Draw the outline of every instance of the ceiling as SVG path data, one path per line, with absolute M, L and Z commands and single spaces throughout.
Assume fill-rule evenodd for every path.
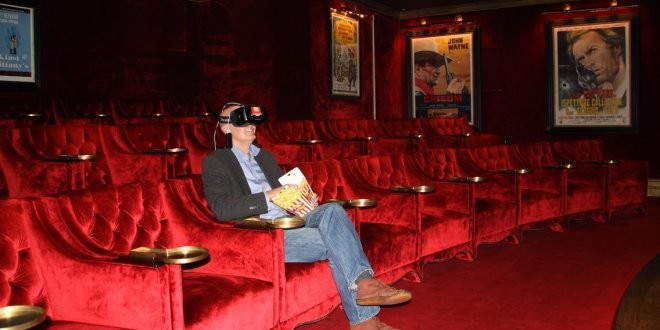
M 402 19 L 414 18 L 426 16 L 439 16 L 470 12 L 537 5 L 546 4 L 572 2 L 577 0 L 353 0 L 353 2 L 366 7 L 377 12 Z

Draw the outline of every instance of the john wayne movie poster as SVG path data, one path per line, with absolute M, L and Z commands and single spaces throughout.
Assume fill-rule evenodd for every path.
M 474 49 L 472 33 L 465 33 L 415 38 L 411 39 L 411 60 L 412 84 L 413 88 L 412 93 L 414 117 L 422 118 L 435 117 L 456 117 L 460 116 L 467 117 L 471 124 L 473 120 L 474 103 L 473 94 L 473 53 Z

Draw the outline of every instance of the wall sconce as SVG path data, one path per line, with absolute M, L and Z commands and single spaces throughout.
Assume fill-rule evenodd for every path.
M 351 16 L 356 16 L 360 18 L 364 18 L 366 15 L 363 13 L 356 10 L 351 10 L 350 8 L 344 7 L 339 8 L 341 9 L 330 8 L 331 11 L 336 13 L 340 13 L 344 15 Z
M 545 12 L 541 13 L 544 15 L 549 14 L 568 13 L 570 11 L 574 13 L 577 12 L 596 12 L 603 11 L 616 10 L 624 8 L 634 8 L 638 6 L 636 5 L 618 6 L 618 0 L 609 0 L 609 7 L 595 8 L 581 8 L 572 10 L 570 3 L 564 3 L 563 7 L 563 11 Z
M 459 14 L 460 15 L 456 15 L 455 17 L 455 21 L 456 23 L 460 23 L 463 22 L 463 16 Z
M 421 18 L 419 21 L 419 23 L 421 26 L 425 26 L 427 23 L 426 19 L 425 18 Z
M 364 14 L 356 9 L 351 10 L 350 8 L 345 7 L 341 7 L 340 10 L 342 12 L 346 15 L 355 16 L 357 16 L 361 18 L 364 18 L 365 14 Z

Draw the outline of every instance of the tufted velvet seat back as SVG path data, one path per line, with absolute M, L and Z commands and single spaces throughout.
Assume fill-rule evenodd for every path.
M 129 129 L 128 125 L 115 126 L 104 125 L 100 127 L 103 143 L 103 154 L 108 155 L 107 160 L 112 184 L 121 184 L 145 181 L 159 181 L 166 177 L 167 165 L 169 161 L 167 154 L 147 154 L 148 150 L 169 147 L 167 143 L 170 139 L 170 133 L 157 131 L 154 125 L 131 125 Z M 137 139 L 131 141 L 131 137 Z
M 514 169 L 523 166 L 515 161 L 515 156 L 512 152 L 511 147 L 506 145 L 498 145 L 494 146 L 490 146 L 470 148 L 468 152 L 475 163 L 482 168 L 490 171 L 494 171 L 506 169 Z
M 33 251 L 29 243 L 24 224 L 25 208 L 28 202 L 18 199 L 0 200 L 0 246 L 0 306 L 17 305 L 36 305 L 46 308 L 48 307 L 48 301 L 46 297 L 45 285 L 41 274 L 34 259 Z
M 327 120 L 322 122 L 324 128 L 328 135 L 339 140 L 349 140 L 364 137 L 374 137 L 378 135 L 373 120 L 363 119 L 338 119 L 334 120 Z
M 0 130 L 0 159 L 6 182 L 7 197 L 13 198 L 32 197 L 50 195 L 67 190 L 81 188 L 109 183 L 109 171 L 106 160 L 99 146 L 101 142 L 98 129 L 94 126 L 64 125 L 48 125 L 24 127 Z M 96 160 L 68 161 L 61 156 L 76 156 L 79 155 L 91 155 L 96 156 Z
M 317 193 L 320 202 L 330 199 L 338 198 L 341 199 L 345 198 L 343 188 L 343 178 L 337 168 L 338 164 L 334 161 L 328 159 L 327 161 L 305 162 L 296 165 L 302 172 L 311 186 L 313 191 Z
M 181 124 L 177 123 L 151 123 L 147 124 L 132 124 L 122 125 L 119 133 L 124 138 L 126 142 L 134 151 L 141 152 L 147 152 L 155 149 L 176 148 L 184 146 Z
M 158 184 L 142 183 L 144 184 L 108 185 L 100 188 L 75 191 L 53 197 L 46 197 L 35 200 L 35 210 L 38 220 L 54 235 L 59 236 L 61 242 L 67 242 L 72 252 L 98 258 L 111 258 L 128 255 L 130 250 L 141 246 L 162 248 L 169 247 L 170 241 L 166 230 L 168 221 L 165 216 Z
M 259 127 L 261 132 L 267 134 L 269 138 L 275 142 L 286 143 L 301 140 L 308 140 L 323 139 L 323 137 L 318 130 L 314 121 L 308 120 L 272 120 L 265 123 Z
M 94 126 L 62 125 L 44 125 L 40 126 L 33 126 L 23 129 L 23 138 L 33 146 L 38 155 L 46 159 L 55 159 L 61 155 L 97 155 L 98 151 L 99 137 L 100 139 L 98 128 Z
M 424 125 L 423 127 L 426 133 L 430 135 L 451 135 L 474 132 L 472 128 L 465 117 L 451 117 L 449 118 L 426 118 L 423 123 Z
M 360 175 L 365 181 L 374 186 L 384 189 L 390 189 L 394 186 L 401 185 L 409 185 L 408 179 L 404 172 L 396 169 L 403 168 L 403 159 L 398 155 L 374 155 L 372 156 L 362 156 L 346 160 L 346 170 L 350 171 L 356 175 Z
M 636 209 L 641 212 L 646 212 L 646 206 L 648 179 L 648 161 L 644 160 L 620 159 L 616 159 L 613 164 L 601 164 L 605 169 L 607 197 L 606 203 L 607 217 L 609 220 L 614 210 L 627 208 Z M 558 154 L 567 159 L 579 162 L 603 161 L 612 160 L 611 156 L 607 150 L 603 141 L 599 139 L 578 139 L 556 142 L 552 146 Z
M 570 159 L 578 161 L 607 160 L 608 158 L 603 141 L 596 139 L 578 139 L 574 140 L 555 142 L 553 145 L 556 151 Z
M 183 143 L 188 149 L 188 155 L 190 160 L 191 174 L 201 174 L 202 162 L 205 157 L 216 148 L 224 148 L 226 141 L 224 136 L 219 129 L 215 138 L 215 147 L 214 144 L 214 132 L 216 128 L 216 122 L 206 121 L 205 122 L 191 123 L 183 123 L 182 126 Z
M 448 179 L 453 177 L 466 176 L 468 175 L 462 172 L 459 166 L 457 158 L 457 154 L 455 149 L 446 148 L 444 149 L 434 149 L 433 152 L 421 152 L 415 153 L 410 156 L 414 165 L 424 173 L 425 173 L 431 177 L 438 179 Z
M 413 119 L 388 119 L 386 120 L 380 120 L 376 121 L 381 128 L 381 132 L 388 136 L 393 137 L 409 136 L 414 135 L 419 135 L 424 133 L 420 121 Z
M 528 142 L 530 143 L 516 144 L 515 147 L 516 149 L 527 162 L 534 166 L 541 166 L 557 164 L 562 163 L 554 156 L 554 151 L 551 143 L 547 142 Z

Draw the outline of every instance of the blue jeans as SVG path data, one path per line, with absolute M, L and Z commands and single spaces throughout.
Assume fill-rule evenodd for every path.
M 334 280 L 340 295 L 345 312 L 351 324 L 357 324 L 375 316 L 381 309 L 377 306 L 360 306 L 356 304 L 357 290 L 356 279 L 366 271 L 373 276 L 373 270 L 364 253 L 354 226 L 343 208 L 338 203 L 329 203 L 321 205 L 305 216 L 305 227 L 296 229 L 284 230 L 285 262 L 310 262 L 328 259 Z

